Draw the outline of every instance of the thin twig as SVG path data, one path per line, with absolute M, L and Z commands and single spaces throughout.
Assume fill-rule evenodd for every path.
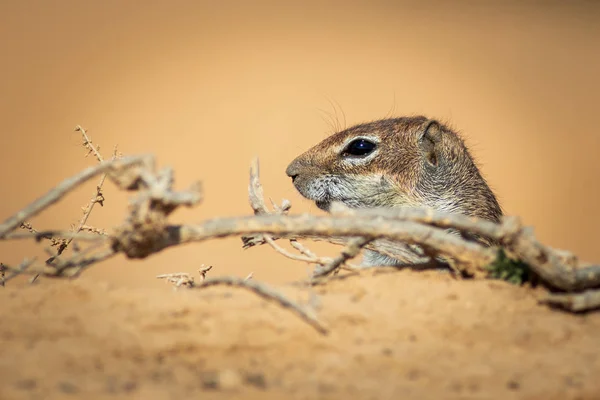
M 305 246 L 301 243 L 299 242 L 295 239 L 290 239 L 289 241 L 291 246 L 295 248 L 297 250 L 302 254 L 308 257 L 314 258 L 318 258 L 318 256 Z
M 349 243 L 346 248 L 341 254 L 334 258 L 326 257 L 319 257 L 294 239 L 290 239 L 290 243 L 292 247 L 300 252 L 300 255 L 292 254 L 277 244 L 272 236 L 264 234 L 253 236 L 258 240 L 263 240 L 268 244 L 276 251 L 288 258 L 298 261 L 306 262 L 324 267 L 318 271 L 326 271 L 325 275 L 337 270 L 342 265 L 349 259 L 355 257 L 360 251 L 364 245 L 368 244 L 370 240 L 366 241 L 358 247 L 355 246 L 356 241 Z M 274 212 L 269 211 L 264 200 L 264 192 L 259 177 L 259 164 L 258 159 L 254 159 L 251 165 L 250 173 L 249 196 L 249 201 L 255 215 L 287 215 L 291 207 L 290 201 L 284 199 L 280 207 L 271 199 L 270 199 Z M 245 240 L 251 240 L 250 236 L 242 239 Z M 362 242 L 363 238 L 358 238 L 356 239 Z M 348 248 L 353 254 L 348 253 Z
M 207 266 L 206 268 L 203 264 L 200 269 L 198 271 L 201 277 L 201 279 L 203 282 L 206 278 L 207 273 L 212 269 L 212 266 Z
M 320 333 L 323 334 L 328 334 L 328 329 L 318 321 L 316 317 L 310 312 L 269 287 L 261 283 L 251 280 L 235 277 L 229 277 L 208 278 L 199 285 L 194 285 L 195 288 L 205 288 L 211 286 L 221 285 L 237 287 L 248 289 L 263 298 L 277 302 L 281 306 L 289 309 L 297 315 Z
M 78 241 L 89 241 L 93 242 L 98 241 L 107 241 L 109 235 L 106 234 L 100 235 L 96 233 L 77 233 L 70 230 L 51 230 L 37 231 L 24 232 L 14 232 L 6 234 L 1 240 L 13 240 L 34 239 L 38 241 L 52 237 L 56 239 L 67 239 L 77 237 Z
M 194 283 L 194 279 L 189 273 L 181 272 L 179 273 L 173 273 L 157 275 L 156 278 L 159 279 L 165 279 L 169 283 L 175 285 L 175 287 L 179 287 L 183 286 L 192 287 Z
M 78 125 L 75 127 L 75 131 L 81 133 L 83 137 L 83 145 L 87 150 L 88 148 L 88 154 L 92 153 L 96 157 L 98 161 L 102 163 L 104 160 L 100 152 L 99 151 L 99 146 L 94 146 L 90 138 L 89 138 L 85 129 Z
M 359 254 L 363 247 L 367 245 L 371 240 L 363 237 L 358 237 L 356 238 L 351 238 L 349 241 L 347 246 L 341 251 L 339 255 L 334 258 L 327 264 L 323 266 L 323 268 L 316 270 L 313 275 L 313 278 L 318 278 L 326 276 L 336 271 L 347 261 L 355 257 Z
M 17 267 L 6 266 L 8 272 L 12 274 L 5 278 L 5 282 L 21 274 L 30 275 L 36 275 L 38 274 L 49 277 L 66 277 L 73 278 L 79 276 L 83 271 L 91 266 L 106 260 L 117 254 L 113 249 L 106 249 L 92 256 L 86 258 L 76 257 L 72 259 L 62 261 L 59 266 L 50 266 L 46 264 L 40 265 L 34 265 L 32 260 L 25 264 L 23 263 Z
M 33 268 L 8 268 L 13 272 L 40 272 L 54 276 L 73 276 L 88 266 L 121 252 L 132 258 L 143 258 L 169 247 L 186 243 L 230 236 L 251 235 L 244 238 L 246 246 L 265 242 L 264 235 L 268 235 L 273 242 L 277 237 L 290 239 L 303 238 L 319 239 L 346 244 L 354 237 L 357 241 L 333 260 L 343 263 L 363 246 L 400 260 L 411 244 L 425 250 L 426 258 L 448 258 L 464 272 L 480 271 L 497 257 L 497 248 L 485 246 L 491 242 L 505 249 L 529 265 L 531 269 L 547 286 L 570 292 L 576 292 L 600 287 L 600 265 L 584 266 L 570 253 L 550 248 L 540 243 L 529 228 L 523 228 L 516 218 L 506 218 L 499 224 L 467 217 L 420 209 L 395 210 L 343 210 L 333 216 L 287 216 L 290 206 L 288 201 L 270 211 L 265 204 L 258 176 L 258 165 L 252 172 L 250 185 L 251 203 L 256 215 L 251 217 L 225 218 L 209 220 L 197 225 L 168 225 L 167 216 L 180 206 L 194 206 L 201 200 L 200 187 L 193 187 L 186 191 L 176 192 L 172 191 L 173 173 L 169 168 L 155 172 L 151 155 L 104 162 L 64 181 L 45 195 L 8 219 L 0 227 L 0 239 L 20 237 L 13 230 L 23 222 L 60 199 L 69 191 L 96 175 L 108 172 L 112 180 L 122 189 L 139 191 L 130 204 L 130 213 L 125 222 L 111 236 L 101 238 L 111 240 L 111 248 L 100 254 L 89 258 L 76 257 L 53 267 Z M 313 254 L 292 243 L 304 258 L 310 259 Z M 28 235 L 42 238 L 61 231 L 46 231 Z M 463 236 L 452 234 L 448 229 L 459 231 Z M 76 237 L 83 240 L 87 234 L 81 233 Z
M 13 230 L 25 221 L 36 215 L 43 210 L 59 200 L 72 190 L 85 182 L 101 173 L 108 171 L 122 170 L 135 165 L 139 165 L 152 159 L 152 156 L 135 156 L 102 163 L 84 170 L 72 177 L 66 179 L 37 200 L 8 218 L 4 223 L 0 224 L 0 239 L 5 237 L 7 233 Z
M 84 208 L 84 213 L 77 227 L 74 229 L 75 235 L 82 231 L 86 225 L 88 219 L 94 207 L 97 203 L 103 206 L 104 197 L 102 193 L 102 188 L 108 175 L 107 173 L 103 173 L 96 187 L 96 191 L 88 203 Z M 79 126 L 75 130 L 80 130 L 85 139 L 85 140 L 94 151 L 99 162 L 103 162 L 104 160 L 99 152 L 92 144 L 87 135 L 85 130 Z M 67 241 L 61 251 L 58 252 L 57 256 L 61 254 L 70 244 L 76 236 L 72 236 Z M 115 145 L 111 161 L 117 160 L 117 148 Z M 88 231 L 95 232 L 95 229 L 88 229 Z
M 253 210 L 255 215 L 261 215 L 270 214 L 270 212 L 266 206 L 264 199 L 264 194 L 262 186 L 259 179 L 259 163 L 257 157 L 251 162 L 250 175 L 250 180 L 248 189 L 249 195 L 249 199 L 250 205 Z
M 3 272 L 5 271 L 10 272 L 7 277 L 4 273 L 3 276 L 3 285 L 10 280 L 21 274 L 26 273 L 32 264 L 35 262 L 36 258 L 26 259 L 21 262 L 17 267 L 11 267 L 3 263 Z
M 330 262 L 332 258 L 324 257 L 317 257 L 316 255 L 308 256 L 303 254 L 299 255 L 288 252 L 286 249 L 280 246 L 274 241 L 270 235 L 263 235 L 266 242 L 268 244 L 276 251 L 284 256 L 293 260 L 310 263 L 313 264 L 324 265 Z

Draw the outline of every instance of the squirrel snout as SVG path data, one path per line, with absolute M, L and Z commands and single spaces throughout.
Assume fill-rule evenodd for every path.
M 286 170 L 286 174 L 290 177 L 292 178 L 292 182 L 294 182 L 297 177 L 298 177 L 300 168 L 300 167 L 295 159 L 292 163 L 290 163 Z

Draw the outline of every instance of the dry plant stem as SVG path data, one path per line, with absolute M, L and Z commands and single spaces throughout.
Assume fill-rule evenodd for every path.
M 75 132 L 79 132 L 82 134 L 84 141 L 83 140 L 83 145 L 87 150 L 88 148 L 89 153 L 93 153 L 99 162 L 103 162 L 104 160 L 102 156 L 99 151 L 99 147 L 98 146 L 94 146 L 91 140 L 88 136 L 86 130 L 79 125 L 78 124 L 75 128 Z
M 92 233 L 77 233 L 72 231 L 60 230 L 47 230 L 43 231 L 17 232 L 7 233 L 1 240 L 12 240 L 33 239 L 38 240 L 47 239 L 51 237 L 55 238 L 67 239 L 76 237 L 80 241 L 89 241 L 93 242 L 100 241 L 107 241 L 109 237 L 106 233 L 102 234 Z
M 504 217 L 501 224 L 497 224 L 490 221 L 458 214 L 453 214 L 426 208 L 405 207 L 396 209 L 388 209 L 384 208 L 374 209 L 366 209 L 356 210 L 335 204 L 332 208 L 332 215 L 353 216 L 360 218 L 374 218 L 387 220 L 392 219 L 396 220 L 417 222 L 441 228 L 451 228 L 479 235 L 493 240 L 498 241 L 508 236 L 518 233 L 521 227 L 520 220 L 516 217 Z
M 207 273 L 212 269 L 212 266 L 205 267 L 203 264 L 200 269 L 198 271 L 200 275 L 202 280 L 205 280 L 206 278 Z
M 161 279 L 165 279 L 169 283 L 173 284 L 177 287 L 183 286 L 192 287 L 194 283 L 193 277 L 189 273 L 182 272 L 178 273 L 173 273 L 157 275 L 156 278 Z
M 259 164 L 258 159 L 255 158 L 251 163 L 250 174 L 250 180 L 248 189 L 249 195 L 249 201 L 255 215 L 262 215 L 271 214 L 267 207 L 264 200 L 264 194 L 262 186 L 259 179 Z
M 83 229 L 96 203 L 100 203 L 102 205 L 100 198 L 103 200 L 101 193 L 102 188 L 107 177 L 107 173 L 103 173 L 96 187 L 96 191 L 85 208 L 84 214 L 80 220 L 78 225 L 74 231 L 77 234 Z M 79 126 L 75 130 L 80 130 L 85 139 L 85 143 L 87 143 L 93 148 L 97 158 L 98 158 L 98 161 L 103 162 L 104 160 L 101 155 L 98 151 L 91 143 L 84 129 Z M 68 239 L 64 247 L 65 249 L 72 242 L 75 236 Z M 115 146 L 113 153 L 112 162 L 117 158 L 117 149 Z
M 383 216 L 395 219 L 415 221 L 443 228 L 452 228 L 483 236 L 496 242 L 509 249 L 530 266 L 533 272 L 554 288 L 569 291 L 577 291 L 589 288 L 600 287 L 600 266 L 589 265 L 585 266 L 581 265 L 575 256 L 569 252 L 559 251 L 543 245 L 536 239 L 531 228 L 523 228 L 518 217 L 504 217 L 500 224 L 461 215 L 454 215 L 432 210 L 413 208 L 405 208 L 394 210 L 363 210 L 357 211 L 346 209 L 340 210 L 340 214 L 364 217 L 380 218 Z
M 326 265 L 322 268 L 314 272 L 313 278 L 318 278 L 326 276 L 336 271 L 347 261 L 357 256 L 365 245 L 366 245 L 372 240 L 362 237 L 358 237 L 356 238 L 351 238 L 349 241 L 347 246 L 342 250 L 340 254 L 331 260 L 331 262 Z
M 303 254 L 299 255 L 294 254 L 289 252 L 285 249 L 277 244 L 270 235 L 263 235 L 265 241 L 276 251 L 288 258 L 298 261 L 323 265 L 327 264 L 331 259 L 323 257 L 318 257 L 313 254 L 312 256 L 308 256 Z
M 550 294 L 540 300 L 540 302 L 553 306 L 562 308 L 574 312 L 578 312 L 587 311 L 600 308 L 600 290 L 596 289 L 597 290 L 589 290 L 579 293 L 555 294 Z
M 374 219 L 360 219 L 353 217 L 337 217 L 301 215 L 297 216 L 262 215 L 253 217 L 225 218 L 209 220 L 199 225 L 170 226 L 170 240 L 164 243 L 165 247 L 180 243 L 205 240 L 216 237 L 222 237 L 251 234 L 268 234 L 281 236 L 285 235 L 329 237 L 363 237 L 369 240 L 384 239 L 412 244 L 423 245 L 435 250 L 440 254 L 451 257 L 463 266 L 470 265 L 484 266 L 496 258 L 496 250 L 487 248 L 475 243 L 466 241 L 441 229 L 412 222 L 394 221 L 381 221 Z
M 312 313 L 265 285 L 255 281 L 236 277 L 218 277 L 204 280 L 201 284 L 192 286 L 196 288 L 203 288 L 220 285 L 238 287 L 247 289 L 268 300 L 275 301 L 284 308 L 288 308 L 320 333 L 327 334 L 328 332 L 327 328 L 318 321 Z
M 91 266 L 106 260 L 118 254 L 111 249 L 107 249 L 97 254 L 86 258 L 76 257 L 72 259 L 62 261 L 59 266 L 49 266 L 45 264 L 41 265 L 33 265 L 33 261 L 29 262 L 26 266 L 22 265 L 15 267 L 6 266 L 6 271 L 12 273 L 4 279 L 7 281 L 19 275 L 41 275 L 49 277 L 66 277 L 73 278 L 79 276 L 83 271 Z
M 334 258 L 324 257 L 319 257 L 304 246 L 292 238 L 289 243 L 302 254 L 300 255 L 292 254 L 276 244 L 275 239 L 269 235 L 254 235 L 256 236 L 243 238 L 243 241 L 255 239 L 256 240 L 263 240 L 279 253 L 289 258 L 300 261 L 317 264 L 323 267 L 315 277 L 321 277 L 339 269 L 346 261 L 357 256 L 362 248 L 371 241 L 363 238 L 357 238 L 351 239 L 349 244 L 345 248 L 340 255 Z M 271 213 L 265 203 L 264 196 L 264 192 L 259 177 L 259 160 L 255 158 L 250 167 L 249 201 L 255 215 L 286 215 L 292 205 L 285 199 L 280 208 L 271 200 L 276 213 Z
M 335 211 L 337 216 L 350 216 L 371 223 L 375 220 L 383 222 L 391 220 L 416 222 L 440 228 L 451 228 L 488 238 L 506 248 L 531 267 L 532 271 L 542 279 L 545 283 L 554 288 L 567 291 L 577 291 L 591 288 L 600 287 L 600 265 L 581 265 L 573 255 L 567 252 L 562 252 L 548 247 L 538 242 L 530 228 L 522 228 L 518 217 L 505 217 L 500 224 L 461 215 L 455 215 L 428 209 L 411 208 L 393 209 L 351 210 L 344 207 Z M 366 247 L 372 250 L 378 251 L 393 257 L 394 249 L 394 244 L 377 241 Z M 247 237 L 243 245 L 247 247 L 264 243 L 260 237 Z M 310 235 L 294 235 L 294 238 L 301 238 L 316 239 Z M 334 238 L 330 241 L 339 243 L 345 241 L 341 238 Z M 292 238 L 292 235 L 281 234 L 282 237 Z
M 50 241 L 52 247 L 56 247 L 58 252 L 62 252 L 66 246 L 67 240 L 64 238 L 58 238 L 51 235 L 39 236 L 40 232 L 35 229 L 30 223 L 23 223 L 19 226 L 23 229 L 27 230 L 30 234 L 34 235 L 38 239 L 46 239 Z M 6 235 L 9 236 L 11 235 Z
M 584 266 L 580 264 L 575 256 L 569 252 L 559 251 L 546 246 L 537 241 L 531 228 L 523 228 L 518 234 L 504 239 L 503 244 L 515 252 L 522 261 L 526 262 L 537 275 L 548 285 L 554 288 L 570 292 L 578 291 L 600 287 L 600 265 L 592 265 Z
M 3 272 L 5 271 L 9 272 L 8 276 L 4 275 L 3 278 L 3 285 L 8 281 L 23 273 L 29 273 L 28 268 L 35 262 L 35 258 L 28 260 L 27 259 L 23 261 L 16 267 L 11 267 L 7 265 L 3 264 Z M 35 272 L 32 273 L 35 275 Z
M 86 225 L 82 225 L 80 231 L 85 231 L 99 235 L 106 236 L 107 234 L 105 230 L 100 228 L 95 227 Z
M 294 239 L 290 239 L 289 241 L 291 246 L 295 248 L 297 250 L 302 254 L 308 257 L 317 258 L 316 254 L 296 240 Z
M 4 223 L 0 224 L 0 239 L 20 225 L 24 221 L 29 219 L 51 205 L 57 202 L 69 192 L 80 185 L 99 174 L 109 171 L 118 171 L 136 165 L 153 160 L 151 156 L 137 156 L 133 157 L 129 157 L 118 160 L 102 163 L 93 167 L 89 167 L 71 178 L 66 179 L 37 200 L 7 219 Z
M 117 254 L 114 250 L 109 248 L 102 251 L 92 256 L 84 258 L 74 257 L 68 260 L 63 260 L 57 267 L 47 267 L 42 270 L 42 273 L 47 276 L 54 277 L 68 277 L 72 278 L 77 277 L 86 269 L 96 264 L 111 258 Z
M 171 246 L 222 237 L 244 235 L 255 235 L 246 239 L 246 245 L 261 243 L 260 234 L 291 238 L 320 238 L 334 242 L 348 242 L 349 238 L 362 238 L 367 241 L 377 241 L 364 246 L 379 251 L 380 242 L 390 242 L 385 253 L 393 256 L 393 242 L 418 245 L 426 249 L 434 256 L 445 256 L 453 259 L 461 270 L 470 274 L 495 260 L 497 250 L 446 232 L 449 228 L 491 239 L 526 263 L 548 286 L 570 292 L 580 291 L 600 287 L 600 265 L 582 266 L 572 254 L 547 247 L 537 241 L 530 229 L 521 227 L 517 218 L 505 218 L 501 224 L 421 209 L 389 210 L 380 214 L 380 210 L 344 210 L 334 217 L 302 216 L 286 216 L 290 204 L 285 202 L 272 213 L 265 206 L 257 170 L 251 174 L 251 203 L 257 215 L 253 217 L 225 218 L 206 221 L 200 225 L 167 226 L 167 216 L 180 205 L 192 206 L 202 200 L 198 186 L 182 192 L 171 191 L 173 179 L 171 170 L 166 168 L 155 173 L 152 156 L 139 156 L 101 163 L 65 180 L 45 195 L 0 224 L 0 239 L 19 236 L 9 233 L 23 222 L 59 200 L 72 189 L 101 173 L 108 173 L 111 179 L 122 189 L 139 191 L 133 200 L 130 214 L 124 224 L 118 227 L 112 236 L 97 239 L 110 239 L 112 249 L 93 257 L 62 262 L 58 267 L 40 269 L 46 275 L 72 276 L 92 264 L 122 252 L 131 258 L 142 258 Z M 39 272 L 39 268 L 27 268 L 25 272 Z M 34 237 L 43 237 L 50 232 L 39 232 Z M 13 273 L 20 268 L 11 268 Z

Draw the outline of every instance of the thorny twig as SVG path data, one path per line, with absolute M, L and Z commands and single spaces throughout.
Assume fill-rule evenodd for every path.
M 74 235 L 67 238 L 58 239 L 51 236 L 46 238 L 52 241 L 52 246 L 56 247 L 56 252 L 46 260 L 46 264 L 51 265 L 63 264 L 63 260 L 59 258 L 80 232 L 85 229 L 89 232 L 104 234 L 103 231 L 97 228 L 88 226 L 86 224 L 89 217 L 96 204 L 104 205 L 104 196 L 102 192 L 102 188 L 107 177 L 107 173 L 103 173 L 96 187 L 95 191 L 90 201 L 82 208 L 83 214 L 79 222 L 77 227 L 73 226 L 72 228 Z M 104 162 L 104 159 L 99 151 L 99 146 L 94 146 L 85 129 L 78 125 L 74 130 L 81 133 L 83 137 L 83 145 L 88 151 L 86 157 L 92 152 L 100 163 Z M 33 233 L 37 231 L 29 224 L 24 223 L 20 225 Z M 113 162 L 117 157 L 117 148 L 115 145 L 112 158 Z M 39 275 L 35 274 L 30 281 L 31 283 L 35 282 Z
M 56 247 L 58 252 L 62 252 L 66 248 L 68 239 L 66 239 L 63 237 L 56 237 L 48 234 L 44 234 L 35 229 L 30 223 L 25 222 L 20 225 L 22 229 L 26 230 L 34 236 L 35 236 L 39 239 L 46 239 L 50 241 L 52 247 Z
M 103 185 L 107 177 L 107 173 L 103 173 L 98 183 L 94 194 L 88 203 L 83 209 L 83 215 L 79 222 L 78 226 L 73 230 L 76 234 L 83 230 L 85 226 L 88 231 L 95 233 L 99 231 L 97 228 L 87 227 L 86 223 L 95 205 L 98 204 L 102 207 L 105 199 L 102 192 Z M 98 149 L 93 146 L 87 135 L 85 130 L 79 126 L 77 126 L 76 131 L 80 131 L 85 138 L 84 145 L 86 144 L 93 149 L 94 153 L 100 162 L 104 162 L 104 160 L 98 150 Z M 117 147 L 115 146 L 111 160 L 113 161 L 117 159 Z M 76 237 L 74 236 L 69 238 L 65 245 L 65 249 L 72 241 Z M 63 252 L 60 252 L 56 255 L 59 255 Z
M 102 163 L 92 167 L 87 168 L 71 178 L 66 179 L 43 196 L 7 219 L 4 223 L 0 224 L 0 239 L 4 238 L 8 233 L 12 231 L 22 223 L 29 219 L 58 201 L 75 188 L 101 173 L 108 172 L 112 173 L 121 172 L 123 177 L 127 178 L 126 169 L 153 162 L 152 156 L 135 156 Z
M 94 155 L 99 162 L 103 162 L 104 160 L 100 152 L 99 153 L 100 146 L 94 146 L 91 139 L 87 136 L 87 131 L 79 125 L 75 126 L 75 131 L 82 133 L 83 141 L 82 145 L 88 150 L 86 157 L 93 153 Z

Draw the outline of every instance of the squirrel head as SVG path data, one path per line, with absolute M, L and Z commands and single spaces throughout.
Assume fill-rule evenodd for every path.
M 463 214 L 498 221 L 502 213 L 495 196 L 480 173 L 463 141 L 454 131 L 440 123 L 422 116 L 379 120 L 354 126 L 330 136 L 292 161 L 286 171 L 298 191 L 305 197 L 314 201 L 319 208 L 327 211 L 333 201 L 340 202 L 351 208 L 365 208 L 411 206 L 424 206 L 443 211 Z

